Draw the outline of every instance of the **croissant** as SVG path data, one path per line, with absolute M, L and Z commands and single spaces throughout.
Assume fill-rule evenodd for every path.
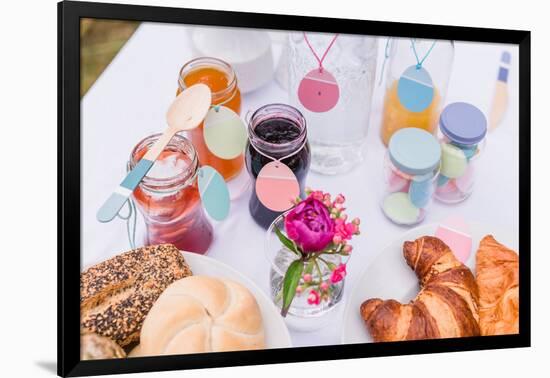
M 436 237 L 424 236 L 412 242 L 408 241 L 404 243 L 403 251 L 406 262 L 415 272 L 419 280 L 421 290 L 415 299 L 408 304 L 402 304 L 395 300 L 383 300 L 378 298 L 366 300 L 360 307 L 360 313 L 372 338 L 375 342 L 475 336 L 480 334 L 478 322 L 478 290 L 474 277 L 469 269 L 456 258 L 448 246 Z
M 496 241 L 492 236 L 488 235 L 481 240 L 476 257 L 476 279 L 479 289 L 480 300 L 479 304 L 480 326 L 482 335 L 515 334 L 519 332 L 519 259 L 516 253 Z

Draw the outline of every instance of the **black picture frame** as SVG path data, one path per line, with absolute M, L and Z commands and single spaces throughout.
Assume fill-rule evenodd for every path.
M 530 32 L 526 31 L 340 19 L 160 7 L 65 1 L 58 4 L 58 375 L 63 376 L 75 376 L 157 371 L 324 360 L 492 349 L 528 347 L 531 339 L 530 270 L 531 265 L 530 242 Z M 521 125 L 519 139 L 519 205 L 520 227 L 519 231 L 520 263 L 520 334 L 514 335 L 383 343 L 306 347 L 238 352 L 232 352 L 106 360 L 80 361 L 80 300 L 79 285 L 81 260 L 80 251 L 80 183 L 81 141 L 80 118 L 80 18 L 93 18 L 239 27 L 264 29 L 295 30 L 404 37 L 430 38 L 514 44 L 519 45 L 519 121 Z

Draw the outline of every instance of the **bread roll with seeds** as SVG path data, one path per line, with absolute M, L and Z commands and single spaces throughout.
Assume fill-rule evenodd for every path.
M 80 293 L 81 329 L 83 333 L 91 332 L 110 338 L 123 347 L 139 340 L 139 334 L 144 320 L 154 303 L 167 286 L 176 281 L 192 274 L 181 253 L 176 247 L 170 244 L 162 244 L 135 249 L 119 255 L 89 268 L 82 273 L 80 279 Z

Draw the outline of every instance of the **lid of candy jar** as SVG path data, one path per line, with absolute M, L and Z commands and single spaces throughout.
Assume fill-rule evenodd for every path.
M 396 168 L 407 174 L 416 175 L 422 175 L 430 173 L 440 165 L 441 148 L 435 137 L 427 131 L 417 128 L 403 128 L 393 134 L 389 142 L 388 150 L 390 159 Z
M 445 136 L 453 142 L 465 145 L 471 145 L 479 143 L 485 136 L 487 132 L 487 121 L 485 115 L 475 106 L 471 104 L 463 102 L 456 102 L 446 106 L 442 112 L 440 118 L 440 130 Z

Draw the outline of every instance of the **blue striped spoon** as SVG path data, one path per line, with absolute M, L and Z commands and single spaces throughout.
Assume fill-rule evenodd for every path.
M 118 187 L 113 192 L 99 210 L 97 214 L 98 221 L 103 222 L 110 222 L 118 213 L 128 199 L 131 194 L 152 167 L 155 161 L 166 146 L 177 132 L 188 130 L 195 128 L 203 121 L 211 104 L 211 92 L 209 87 L 203 84 L 197 84 L 190 87 L 179 94 L 171 105 L 166 116 L 168 127 L 165 131 L 138 163 L 127 175 Z

